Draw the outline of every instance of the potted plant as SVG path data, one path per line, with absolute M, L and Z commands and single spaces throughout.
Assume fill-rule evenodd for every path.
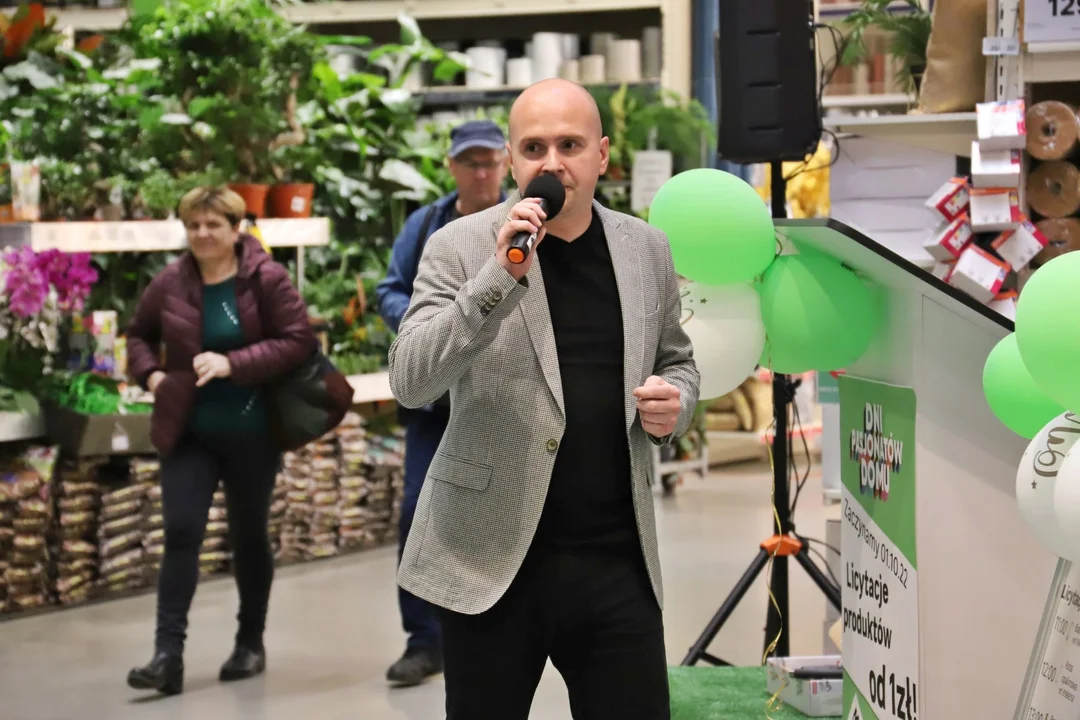
M 17 408 L 1 407 L 6 411 L 37 412 L 36 398 L 52 370 L 59 347 L 60 326 L 65 316 L 81 311 L 98 276 L 92 265 L 88 253 L 65 254 L 56 249 L 38 253 L 26 246 L 3 253 L 0 271 L 0 384 L 4 389 L 2 396 L 16 399 Z
M 272 160 L 273 167 L 278 182 L 270 188 L 268 200 L 268 212 L 270 217 L 279 218 L 305 218 L 311 216 L 316 177 L 322 158 L 322 152 L 310 142 L 297 145 L 287 145 L 277 150 Z
M 860 7 L 845 17 L 842 22 L 849 32 L 840 57 L 841 64 L 847 66 L 857 65 L 866 60 L 868 54 L 864 35 L 868 29 L 877 28 L 888 35 L 888 53 L 901 60 L 902 66 L 898 79 L 907 92 L 917 94 L 921 88 L 921 80 L 926 68 L 926 54 L 932 27 L 932 15 L 916 0 L 903 0 L 907 7 L 895 8 L 896 0 L 863 0 Z

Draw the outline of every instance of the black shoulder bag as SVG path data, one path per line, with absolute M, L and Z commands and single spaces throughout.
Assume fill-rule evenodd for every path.
M 339 425 L 352 405 L 354 390 L 346 378 L 323 353 L 317 345 L 314 352 L 297 367 L 281 376 L 268 382 L 265 389 L 275 439 L 283 451 L 295 450 L 329 433 Z M 265 332 L 272 327 L 266 316 L 261 276 L 256 275 L 255 280 L 259 315 Z

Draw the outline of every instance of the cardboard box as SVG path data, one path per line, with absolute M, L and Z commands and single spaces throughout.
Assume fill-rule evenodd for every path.
M 791 673 L 799 668 L 821 666 L 842 667 L 841 656 L 836 655 L 778 658 L 768 658 L 767 663 L 767 691 L 770 696 L 778 692 L 780 700 L 810 717 L 835 717 L 841 715 L 843 704 L 843 683 L 841 679 L 818 680 L 805 679 L 793 677 Z
M 963 215 L 945 226 L 924 244 L 924 248 L 937 262 L 946 262 L 955 261 L 972 242 L 974 235 L 967 215 Z
M 975 233 L 1016 229 L 1023 219 L 1017 189 L 996 188 L 992 189 L 971 189 L 970 220 L 972 229 Z
M 932 274 L 937 278 L 947 283 L 952 272 L 955 266 L 955 261 L 951 262 L 943 262 L 936 264 L 932 270 Z
M 978 103 L 976 107 L 977 137 L 981 151 L 1024 149 L 1026 145 L 1025 101 L 1021 100 Z
M 1024 268 L 1041 252 L 1049 245 L 1049 240 L 1028 218 L 1024 217 L 1019 226 L 1014 230 L 1005 231 L 993 241 L 992 248 L 1010 265 L 1013 270 L 1020 270 Z
M 926 207 L 936 212 L 947 222 L 952 222 L 962 215 L 969 213 L 970 198 L 968 183 L 964 178 L 958 178 L 954 177 L 941 186 L 925 203 Z
M 1018 295 L 1016 291 L 1008 291 L 1003 293 L 999 293 L 987 306 L 996 311 L 1006 318 L 1015 322 Z
M 981 303 L 989 303 L 1001 290 L 1010 270 L 1008 264 L 994 257 L 977 246 L 972 245 L 964 251 L 956 263 L 947 281 L 952 286 L 963 291 Z
M 971 149 L 971 174 L 972 186 L 976 188 L 1019 188 L 1020 184 L 1022 160 L 1021 151 L 1016 149 L 1002 150 L 986 150 L 981 148 L 979 141 L 973 141 Z
M 61 447 L 62 451 L 71 456 L 80 457 L 95 456 L 156 454 L 156 450 L 150 440 L 150 414 L 112 415 L 85 415 L 51 403 L 44 403 L 46 431 L 50 440 Z

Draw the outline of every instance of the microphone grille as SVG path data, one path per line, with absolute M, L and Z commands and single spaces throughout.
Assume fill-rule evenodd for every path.
M 541 174 L 532 180 L 524 191 L 523 196 L 545 199 L 547 206 L 547 220 L 551 220 L 560 212 L 565 201 L 565 189 L 562 184 L 555 176 L 548 174 Z

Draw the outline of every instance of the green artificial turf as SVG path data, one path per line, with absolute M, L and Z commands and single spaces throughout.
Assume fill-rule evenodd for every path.
M 808 717 L 795 709 L 779 703 L 776 710 L 766 715 L 766 704 L 770 696 L 766 691 L 766 676 L 764 667 L 680 667 L 669 668 L 672 720 L 763 720 L 767 717 L 777 720 L 804 720 Z

